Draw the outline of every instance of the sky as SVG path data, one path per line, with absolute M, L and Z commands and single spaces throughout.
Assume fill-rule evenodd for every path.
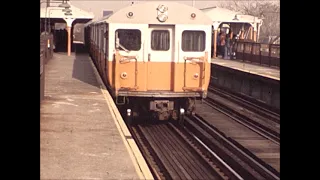
M 116 11 L 124 7 L 128 6 L 133 2 L 136 4 L 143 2 L 150 1 L 154 1 L 152 0 L 135 1 L 129 0 L 102 0 L 98 1 L 90 0 L 70 0 L 70 4 L 71 4 L 77 7 L 86 11 L 94 13 L 95 17 L 94 19 L 98 19 L 101 18 L 104 10 L 110 10 L 115 12 Z M 195 7 L 198 8 L 212 7 L 213 6 L 219 5 L 220 1 L 214 0 L 209 0 L 203 1 L 195 0 Z M 192 6 L 192 0 L 181 1 L 171 0 L 163 0 L 159 2 L 172 1 L 174 1 L 180 3 L 186 4 Z M 44 2 L 43 5 L 45 4 Z
M 133 2 L 136 4 L 143 2 L 150 1 L 156 1 L 154 0 L 142 0 L 138 1 L 128 0 L 102 0 L 98 1 L 94 0 L 70 0 L 69 3 L 83 10 L 94 13 L 95 17 L 94 19 L 100 19 L 102 16 L 104 10 L 110 10 L 115 12 L 116 11 L 124 7 L 128 6 Z M 229 1 L 233 2 L 232 1 L 234 0 L 223 0 L 225 1 L 217 0 L 194 0 L 196 9 L 197 8 L 203 8 L 215 6 L 219 6 L 220 4 Z M 159 2 L 172 1 L 185 4 L 192 6 L 192 0 L 179 1 L 175 0 L 163 0 Z M 279 0 L 248 0 L 253 2 L 258 1 L 270 1 L 279 2 Z M 55 3 L 51 5 L 55 6 L 59 4 Z M 247 0 L 236 0 L 245 2 Z M 41 4 L 44 8 L 45 4 L 45 3 Z M 52 3 L 56 0 L 51 0 Z

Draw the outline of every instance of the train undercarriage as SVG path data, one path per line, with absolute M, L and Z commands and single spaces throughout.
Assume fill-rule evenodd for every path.
M 150 119 L 162 121 L 170 120 L 179 121 L 180 124 L 183 124 L 185 115 L 195 114 L 195 107 L 196 98 L 165 98 L 131 97 L 116 97 L 116 103 L 124 116 L 126 120 L 129 124 L 137 119 L 141 119 L 142 118 L 146 119 Z M 149 118 L 143 118 L 147 116 Z

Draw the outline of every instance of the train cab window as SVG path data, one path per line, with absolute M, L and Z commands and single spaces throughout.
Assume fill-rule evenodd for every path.
M 115 45 L 116 47 L 119 46 L 119 50 L 138 51 L 141 49 L 141 32 L 140 30 L 128 29 L 118 29 L 115 34 L 116 34 L 115 40 L 116 44 Z M 119 38 L 119 40 L 117 43 L 117 38 Z M 120 44 L 117 44 L 118 43 Z
M 152 50 L 161 51 L 168 51 L 170 48 L 170 32 L 167 30 L 153 30 L 151 34 L 151 48 Z
M 205 50 L 205 39 L 206 35 L 204 31 L 197 31 L 185 30 L 187 31 L 183 31 L 182 36 L 182 41 L 181 46 L 182 44 L 182 49 L 183 51 L 187 51 L 200 52 Z

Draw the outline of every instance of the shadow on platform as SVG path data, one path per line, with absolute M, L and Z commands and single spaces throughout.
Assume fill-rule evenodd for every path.
M 75 58 L 74 62 L 73 67 L 72 77 L 93 86 L 100 87 L 98 83 L 93 70 L 90 62 L 91 60 L 86 49 L 85 48 L 83 43 L 74 43 L 74 48 Z

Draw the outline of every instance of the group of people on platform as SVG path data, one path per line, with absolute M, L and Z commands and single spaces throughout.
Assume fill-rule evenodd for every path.
M 229 32 L 227 33 L 224 31 L 220 31 L 220 32 L 217 37 L 217 57 L 220 56 L 224 59 L 231 59 L 234 57 L 233 46 L 235 43 L 237 39 L 237 35 L 233 34 L 231 30 L 229 28 Z

